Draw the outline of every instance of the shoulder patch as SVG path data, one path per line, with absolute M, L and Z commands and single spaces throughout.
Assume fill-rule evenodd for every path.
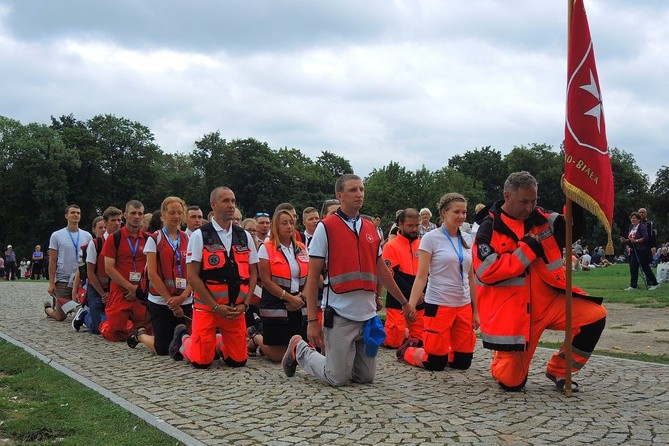
M 482 258 L 486 257 L 492 252 L 492 248 L 487 244 L 478 244 L 478 254 L 480 258 Z

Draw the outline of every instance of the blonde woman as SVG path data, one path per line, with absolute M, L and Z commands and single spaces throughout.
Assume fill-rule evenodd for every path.
M 176 326 L 180 324 L 188 325 L 192 319 L 192 290 L 186 279 L 186 256 L 188 237 L 180 228 L 185 219 L 186 206 L 183 200 L 177 197 L 171 196 L 164 199 L 161 208 L 162 228 L 156 231 L 147 239 L 144 251 L 147 258 L 147 273 L 150 284 L 147 303 L 154 335 L 147 334 L 143 327 L 139 327 L 126 341 L 131 348 L 135 348 L 138 343 L 142 343 L 158 355 L 165 356 L 169 354 L 169 346 Z

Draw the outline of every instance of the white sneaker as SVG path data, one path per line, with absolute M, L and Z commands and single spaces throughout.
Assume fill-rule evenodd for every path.
M 657 289 L 660 286 L 658 285 L 651 285 L 653 286 L 649 286 L 648 289 L 648 290 L 652 291 Z
M 635 291 L 639 288 L 629 287 L 628 287 L 624 290 L 627 291 Z

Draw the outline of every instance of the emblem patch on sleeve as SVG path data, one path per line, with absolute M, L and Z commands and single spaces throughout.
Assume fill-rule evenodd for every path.
M 478 247 L 478 251 L 479 257 L 483 258 L 488 256 L 492 251 L 492 248 L 487 244 L 479 244 Z

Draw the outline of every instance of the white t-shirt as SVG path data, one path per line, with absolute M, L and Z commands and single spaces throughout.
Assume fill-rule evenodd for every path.
M 286 257 L 289 263 L 291 274 L 291 282 L 290 293 L 293 294 L 299 291 L 300 273 L 300 267 L 298 262 L 297 262 L 292 244 L 288 247 L 280 244 L 280 248 L 283 253 Z M 262 244 L 258 250 L 258 258 L 260 259 L 269 260 L 269 256 L 267 252 L 266 245 Z
M 371 291 L 358 290 L 340 294 L 335 293 L 331 288 L 326 286 L 323 293 L 322 307 L 325 308 L 326 304 L 332 307 L 338 315 L 347 319 L 355 321 L 365 321 L 372 318 L 376 315 L 376 306 L 375 293 Z M 325 259 L 327 264 L 328 243 L 328 239 L 325 227 L 320 221 L 314 232 L 314 235 L 309 248 L 309 253 L 310 257 Z M 361 219 L 359 218 L 354 222 L 346 221 L 347 225 L 358 233 L 361 227 Z M 380 245 L 377 257 L 382 256 L 382 250 Z M 329 277 L 326 277 L 324 284 L 328 283 Z
M 96 247 L 95 243 L 89 243 L 87 247 L 87 251 L 86 262 L 95 265 L 97 262 L 98 253 Z M 109 233 L 105 232 L 103 234 L 103 240 L 104 238 L 105 242 L 109 235 Z
M 466 248 L 459 243 L 458 237 L 452 237 L 450 241 L 443 231 L 443 226 L 425 234 L 421 240 L 419 250 L 432 254 L 428 271 L 429 273 L 425 298 L 426 303 L 452 307 L 458 307 L 470 303 L 471 301 L 468 273 L 472 267 L 472 238 L 469 234 L 461 232 L 463 239 L 470 248 Z M 460 246 L 462 246 L 463 261 L 461 274 L 459 256 Z
M 66 228 L 56 231 L 50 236 L 49 249 L 54 249 L 58 251 L 57 266 L 55 277 L 55 282 L 68 282 L 69 286 L 72 286 L 74 277 L 80 262 L 82 261 L 83 255 L 81 248 L 92 241 L 92 235 L 88 232 L 79 228 L 77 232 L 72 233 Z
M 144 249 L 143 251 L 145 255 L 148 253 L 157 253 L 157 246 L 155 241 L 153 237 L 148 237 L 145 243 Z M 162 305 L 167 305 L 166 301 L 163 297 L 159 295 L 155 295 L 149 292 L 148 300 L 154 303 Z M 192 295 L 186 298 L 182 304 L 183 305 L 191 304 L 193 300 Z M 184 269 L 182 272 L 182 278 L 186 278 L 187 273 Z M 183 247 L 179 246 L 178 250 L 183 251 Z M 174 251 L 174 246 L 171 245 Z M 164 237 L 164 234 L 161 235 Z
M 202 262 L 202 258 L 203 242 L 201 230 L 198 227 L 189 238 L 186 263 L 197 262 Z M 212 218 L 212 223 L 227 252 L 229 253 L 232 245 L 232 231 L 225 230 Z M 251 265 L 258 263 L 258 255 L 254 241 L 250 234 L 246 230 L 247 244 L 250 250 L 249 263 Z

